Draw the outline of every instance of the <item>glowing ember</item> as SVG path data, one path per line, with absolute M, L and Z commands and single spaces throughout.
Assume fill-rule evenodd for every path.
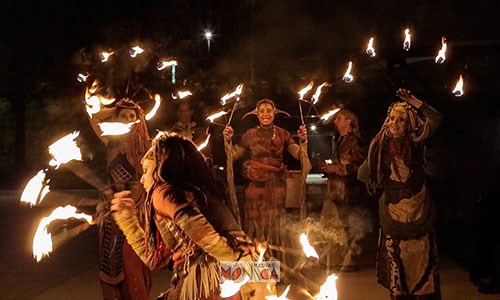
M 33 244 L 33 254 L 37 261 L 38 262 L 45 256 L 49 254 L 52 250 L 52 238 L 50 233 L 48 233 L 47 229 L 51 222 L 58 219 L 61 220 L 66 220 L 71 218 L 82 219 L 86 220 L 90 225 L 92 222 L 92 217 L 86 214 L 82 213 L 77 213 L 76 208 L 70 205 L 63 207 L 58 207 L 47 217 L 42 218 L 39 224 L 34 237 Z
M 302 233 L 300 236 L 300 242 L 302 246 L 304 254 L 307 256 L 305 257 L 314 257 L 319 259 L 319 257 L 316 251 L 310 244 L 305 233 Z
M 314 298 L 314 300 L 336 300 L 338 299 L 338 295 L 336 286 L 336 282 L 337 276 L 334 274 L 330 274 L 332 275 L 328 276 L 324 284 L 320 287 L 320 291 L 319 292 Z
M 143 50 L 142 48 L 138 46 L 135 46 L 131 48 L 129 52 L 130 56 L 134 58 L 138 55 L 144 52 L 144 48 Z
M 306 87 L 302 89 L 298 92 L 299 96 L 299 100 L 303 100 L 304 99 L 304 95 L 311 90 L 314 84 L 314 83 L 312 80 Z
M 151 110 L 145 117 L 146 120 L 150 120 L 155 115 L 157 111 L 160 106 L 161 102 L 161 98 L 159 94 L 155 94 L 154 99 L 155 97 L 155 103 L 154 107 Z
M 456 85 L 453 91 L 452 92 L 456 97 L 460 97 L 463 96 L 464 92 L 463 91 L 463 83 L 464 85 L 463 79 L 461 74 L 460 77 L 456 84 Z
M 79 132 L 74 132 L 69 134 L 55 142 L 48 147 L 49 151 L 53 158 L 49 163 L 50 166 L 55 166 L 57 170 L 60 165 L 68 162 L 72 160 L 82 160 L 82 156 L 81 152 L 76 143 L 75 139 L 79 136 Z
M 405 38 L 403 44 L 403 49 L 407 51 L 409 51 L 411 46 L 411 36 L 410 31 L 409 29 L 405 29 Z
M 245 275 L 245 276 L 240 282 L 236 282 L 232 280 L 226 279 L 220 284 L 220 287 L 221 291 L 220 296 L 223 298 L 227 298 L 232 296 L 239 292 L 241 287 L 245 284 L 250 280 L 249 276 Z
M 321 94 L 321 89 L 326 86 L 330 86 L 331 85 L 327 82 L 325 82 L 318 86 L 315 93 L 312 97 L 311 99 L 313 104 L 316 104 L 319 100 L 319 98 Z
M 114 52 L 101 52 L 100 54 L 101 58 L 101 62 L 107 62 L 110 56 L 114 54 Z
M 235 90 L 231 93 L 224 95 L 221 99 L 222 106 L 223 105 L 227 104 L 227 100 L 231 99 L 232 98 L 236 97 L 236 101 L 238 101 L 241 93 L 242 92 L 243 84 L 239 84 Z
M 173 60 L 169 61 L 162 61 L 158 63 L 157 68 L 158 70 L 162 70 L 170 66 L 177 66 L 177 62 L 176 60 Z
M 45 196 L 50 190 L 48 184 L 50 180 L 45 180 L 46 175 L 44 170 L 40 170 L 34 177 L 30 179 L 26 185 L 20 198 L 20 202 L 24 202 L 32 206 L 36 205 L 42 201 Z
M 214 122 L 214 120 L 222 116 L 227 114 L 229 112 L 224 111 L 220 111 L 216 113 L 207 117 L 206 120 L 209 120 L 210 122 Z
M 182 99 L 188 96 L 192 95 L 193 94 L 189 91 L 178 91 L 176 96 L 172 94 L 172 98 L 175 99 L 180 98 L 178 99 Z
M 201 143 L 198 147 L 197 145 L 197 150 L 200 151 L 205 148 L 208 144 L 210 139 L 211 134 L 209 134 L 203 143 Z
M 331 110 L 325 114 L 321 116 L 321 118 L 320 119 L 326 122 L 327 121 L 334 115 L 339 111 L 340 111 L 340 108 L 336 108 L 332 110 Z
M 273 295 L 269 296 L 266 296 L 266 300 L 288 300 L 290 299 L 286 297 L 290 289 L 291 285 L 288 285 L 287 287 L 282 294 L 283 295 L 277 296 Z
M 434 62 L 442 64 L 446 59 L 446 51 L 447 47 L 446 38 L 444 37 L 442 37 L 442 46 L 437 55 Z
M 348 64 L 348 67 L 344 75 L 342 80 L 347 83 L 351 83 L 352 82 L 354 78 L 353 77 L 350 73 L 352 69 L 352 63 L 351 60 Z
M 102 132 L 101 136 L 120 135 L 126 134 L 126 133 L 130 132 L 132 126 L 140 122 L 140 120 L 136 120 L 135 122 L 126 123 L 116 122 L 107 122 L 97 123 L 100 128 Z
M 79 75 L 78 73 L 77 80 L 80 82 L 85 82 L 89 76 L 89 75 L 87 72 L 85 75 L 80 73 Z
M 373 43 L 374 39 L 375 38 L 371 37 L 368 43 L 367 50 L 366 48 L 366 53 L 371 57 L 375 57 L 376 55 L 375 49 L 373 47 Z

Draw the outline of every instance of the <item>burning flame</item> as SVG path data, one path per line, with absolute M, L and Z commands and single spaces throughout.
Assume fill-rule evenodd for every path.
M 44 170 L 40 170 L 34 177 L 30 179 L 26 185 L 20 198 L 20 202 L 24 202 L 32 206 L 36 205 L 41 202 L 46 195 L 50 190 L 48 184 L 50 180 L 45 181 L 46 174 Z
M 211 134 L 209 134 L 203 143 L 201 143 L 198 147 L 197 145 L 197 150 L 200 151 L 205 148 L 208 144 L 210 139 Z
M 340 108 L 336 108 L 332 110 L 331 110 L 325 114 L 321 116 L 321 118 L 320 119 L 326 122 L 327 121 L 334 115 L 339 111 L 340 111 Z
M 182 99 L 188 96 L 192 95 L 193 94 L 189 91 L 178 91 L 176 96 L 172 94 L 172 98 L 175 99 L 180 98 L 178 99 Z
M 259 244 L 258 243 L 256 249 L 259 253 L 259 256 L 257 262 L 257 263 L 261 263 L 263 260 L 264 255 L 266 251 L 266 249 L 263 245 Z
M 464 85 L 463 79 L 461 74 L 458 80 L 454 89 L 452 92 L 456 97 L 460 97 L 464 94 L 463 91 L 463 83 Z
M 107 62 L 110 56 L 114 54 L 114 52 L 101 52 L 100 54 L 101 58 L 101 62 Z
M 63 207 L 58 207 L 47 217 L 42 218 L 39 224 L 34 237 L 33 244 L 33 254 L 37 261 L 38 262 L 45 256 L 49 254 L 52 250 L 52 238 L 50 233 L 48 233 L 47 228 L 51 222 L 57 219 L 64 220 L 71 218 L 82 219 L 86 220 L 90 225 L 92 221 L 92 217 L 86 214 L 82 213 L 76 213 L 76 208 L 70 205 Z
M 214 120 L 222 116 L 227 114 L 229 112 L 224 111 L 220 111 L 216 113 L 207 117 L 206 120 L 209 120 L 210 122 L 214 122 Z
M 62 164 L 66 163 L 72 160 L 82 160 L 82 156 L 81 152 L 76 143 L 75 139 L 79 136 L 79 132 L 75 131 L 75 132 L 69 134 L 55 142 L 48 147 L 49 151 L 53 158 L 49 163 L 50 166 L 55 166 L 56 170 Z
M 107 122 L 97 123 L 100 128 L 102 132 L 101 136 L 120 135 L 126 134 L 126 133 L 130 132 L 132 126 L 140 122 L 140 120 L 136 120 L 135 122 L 126 123 L 116 122 Z
M 315 93 L 312 97 L 311 99 L 313 104 L 316 104 L 319 100 L 319 98 L 321 94 L 321 89 L 325 86 L 329 86 L 331 85 L 327 82 L 325 82 L 318 86 Z
M 220 284 L 221 293 L 220 294 L 221 298 L 228 298 L 234 295 L 240 291 L 240 288 L 250 280 L 250 276 L 246 275 L 245 276 L 240 282 L 236 282 L 232 280 L 226 279 Z
M 155 103 L 153 108 L 151 110 L 145 117 L 146 120 L 150 120 L 155 115 L 157 111 L 160 106 L 161 102 L 161 98 L 159 94 L 155 94 L 154 99 L 155 99 Z
M 236 97 L 236 101 L 238 101 L 241 93 L 242 92 L 243 84 L 239 84 L 236 88 L 232 93 L 228 93 L 221 98 L 221 101 L 222 105 L 223 105 L 227 104 L 227 100 L 228 100 L 232 98 Z
M 158 63 L 157 68 L 158 70 L 162 70 L 166 68 L 166 67 L 173 66 L 177 66 L 177 62 L 176 60 L 173 60 L 169 61 L 162 61 Z
M 333 161 L 331 159 L 327 159 L 323 162 L 325 162 L 325 164 L 329 165 L 333 164 Z
M 409 50 L 411 46 L 411 36 L 410 31 L 409 29 L 405 29 L 405 38 L 403 44 L 403 49 L 407 51 L 409 51 Z
M 288 300 L 290 299 L 286 297 L 290 289 L 291 285 L 288 285 L 286 289 L 283 291 L 282 295 L 278 296 L 273 295 L 269 296 L 266 296 L 266 300 Z
M 353 62 L 349 61 L 347 70 L 346 71 L 344 75 L 342 80 L 347 83 L 351 83 L 352 82 L 354 78 L 353 77 L 350 73 L 352 69 L 352 63 Z
M 438 63 L 443 64 L 446 59 L 446 51 L 447 47 L 446 38 L 444 37 L 442 37 L 442 47 L 439 51 L 435 59 L 435 62 Z
M 314 83 L 312 80 L 306 87 L 302 89 L 298 92 L 299 96 L 299 100 L 303 100 L 305 94 L 311 90 L 314 84 Z
M 371 57 L 375 57 L 376 55 L 375 49 L 373 47 L 373 43 L 374 39 L 375 38 L 371 37 L 368 43 L 367 50 L 366 48 L 366 53 Z
M 314 257 L 319 259 L 319 257 L 316 251 L 310 244 L 305 233 L 302 233 L 300 236 L 300 242 L 302 246 L 303 250 L 304 254 L 305 252 L 306 257 Z
M 138 55 L 144 52 L 144 48 L 143 50 L 142 48 L 138 46 L 134 46 L 129 52 L 130 56 L 134 58 Z
M 99 83 L 98 80 L 94 80 L 94 81 L 91 87 L 87 89 L 85 94 L 86 110 L 90 117 L 94 114 L 100 111 L 101 107 L 101 105 L 108 105 L 112 104 L 115 100 L 115 98 L 106 98 L 99 95 L 94 95 L 98 88 Z
M 79 73 L 77 77 L 77 80 L 80 82 L 85 82 L 90 75 L 89 73 L 84 74 L 86 75 Z
M 327 277 L 324 284 L 320 287 L 320 291 L 319 292 L 314 298 L 314 300 L 337 300 L 338 295 L 336 285 L 337 276 L 335 274 L 331 274 L 331 275 Z

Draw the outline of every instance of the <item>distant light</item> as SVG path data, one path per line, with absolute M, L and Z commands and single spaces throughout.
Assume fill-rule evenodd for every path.
M 209 40 L 213 38 L 213 33 L 210 31 L 205 31 L 204 35 L 207 40 Z
M 311 125 L 310 128 L 312 131 L 316 131 L 317 128 L 316 125 Z

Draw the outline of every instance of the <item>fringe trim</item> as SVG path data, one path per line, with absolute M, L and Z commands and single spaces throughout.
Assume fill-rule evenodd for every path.
M 181 299 L 197 300 L 200 299 L 208 298 L 220 288 L 220 266 L 216 259 L 205 253 L 203 253 L 195 261 L 191 262 L 186 276 L 181 289 Z

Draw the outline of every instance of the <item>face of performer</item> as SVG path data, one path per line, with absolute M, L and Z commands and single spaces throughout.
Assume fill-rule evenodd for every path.
M 407 121 L 407 117 L 405 113 L 401 111 L 396 110 L 392 109 L 389 115 L 389 130 L 393 137 L 397 137 L 396 138 L 404 136 L 404 135 L 406 131 Z
M 190 107 L 190 104 L 186 102 L 181 102 L 181 104 L 179 106 L 177 111 L 178 121 L 184 124 L 191 122 L 192 114 L 193 116 L 193 111 Z
M 334 124 L 337 130 L 341 135 L 345 135 L 347 132 L 351 131 L 351 120 L 346 118 L 343 114 L 338 114 L 334 120 Z
M 128 109 L 121 109 L 118 114 L 118 121 L 122 123 L 129 123 L 134 122 L 137 120 L 137 116 L 135 110 L 126 108 Z
M 261 126 L 267 126 L 272 125 L 272 124 L 274 120 L 274 107 L 269 103 L 263 102 L 265 103 L 260 104 L 257 111 L 257 116 Z
M 146 192 L 149 192 L 154 183 L 153 173 L 155 168 L 155 164 L 153 160 L 149 159 L 144 159 L 142 162 L 143 170 L 143 174 L 140 180 L 141 184 L 143 185 Z

